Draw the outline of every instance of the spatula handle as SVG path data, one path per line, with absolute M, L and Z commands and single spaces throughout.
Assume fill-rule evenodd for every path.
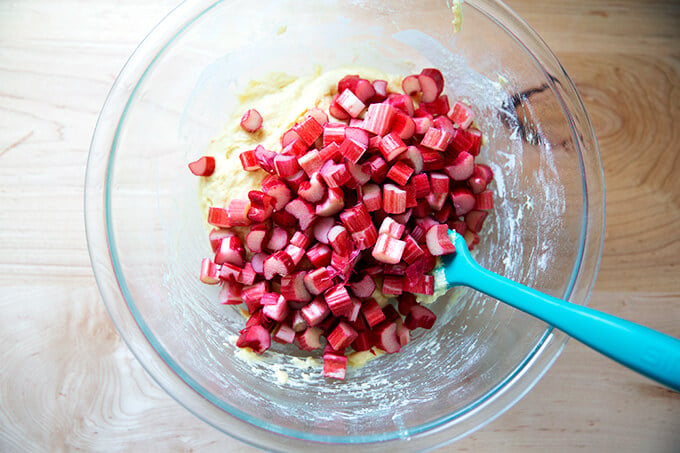
M 548 323 L 595 350 L 632 369 L 675 390 L 680 392 L 680 340 L 646 327 L 587 307 L 571 303 L 537 291 L 494 273 L 478 265 L 468 252 L 464 239 L 458 234 L 455 243 L 457 251 L 454 259 L 445 260 L 451 265 L 446 268 L 447 281 L 451 286 L 462 285 L 471 287 Z

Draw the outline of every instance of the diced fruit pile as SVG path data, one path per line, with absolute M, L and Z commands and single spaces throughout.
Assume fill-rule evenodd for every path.
M 303 351 L 321 349 L 323 336 L 326 340 L 323 351 L 324 377 L 345 379 L 348 351 L 368 351 L 375 347 L 393 354 L 409 342 L 412 329 L 432 327 L 437 316 L 416 301 L 416 294 L 433 295 L 436 257 L 456 251 L 447 233 L 451 228 L 464 236 L 470 249 L 479 242 L 479 232 L 493 204 L 492 192 L 486 188 L 494 175 L 488 166 L 474 162 L 480 151 L 482 132 L 473 126 L 474 116 L 471 107 L 458 101 L 451 109 L 440 70 L 429 68 L 403 79 L 403 93 L 387 92 L 387 81 L 363 79 L 356 75 L 347 75 L 338 82 L 337 93 L 327 112 L 314 108 L 281 137 L 282 151 L 278 153 L 259 146 L 240 155 L 244 171 L 267 171 L 260 190 L 250 190 L 247 200 L 233 199 L 227 207 L 209 207 L 208 222 L 216 227 L 209 236 L 215 256 L 203 260 L 199 277 L 206 284 L 222 284 L 218 300 L 223 304 L 244 304 L 250 315 L 238 339 L 237 347 L 249 347 L 258 354 L 270 348 L 272 339 L 280 343 L 296 343 Z M 263 118 L 255 109 L 245 112 L 240 126 L 252 133 L 262 127 Z M 214 158 L 206 156 L 189 165 L 195 175 L 210 176 L 215 168 Z M 398 299 L 397 307 L 376 296 L 376 291 Z M 231 227 L 249 227 L 243 242 Z

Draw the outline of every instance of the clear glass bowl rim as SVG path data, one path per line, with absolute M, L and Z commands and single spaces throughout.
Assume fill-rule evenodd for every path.
M 85 224 L 90 258 L 99 289 L 110 316 L 124 341 L 144 368 L 168 394 L 199 418 L 226 433 L 246 443 L 272 450 L 286 449 L 311 450 L 318 448 L 317 442 L 336 443 L 349 448 L 353 445 L 372 443 L 381 450 L 393 448 L 395 442 L 407 440 L 410 448 L 429 449 L 454 441 L 482 427 L 503 413 L 528 392 L 557 359 L 567 340 L 567 336 L 561 332 L 548 328 L 536 347 L 508 378 L 472 405 L 435 422 L 416 427 L 406 432 L 393 432 L 364 437 L 324 436 L 289 430 L 244 416 L 235 408 L 227 407 L 211 398 L 209 392 L 191 380 L 160 346 L 137 313 L 116 268 L 117 259 L 110 221 L 110 187 L 107 183 L 114 159 L 118 134 L 129 104 L 149 68 L 171 42 L 198 18 L 222 2 L 211 0 L 186 1 L 171 11 L 143 40 L 124 66 L 113 85 L 101 111 L 90 146 L 85 183 Z M 598 148 L 593 129 L 583 103 L 572 82 L 555 56 L 534 30 L 502 2 L 491 0 L 470 0 L 465 3 L 484 14 L 517 40 L 542 68 L 570 123 L 582 171 L 584 206 L 579 260 L 576 264 L 572 280 L 564 298 L 569 299 L 578 285 L 581 303 L 586 303 L 594 284 L 602 253 L 605 214 L 604 177 Z M 574 117 L 580 118 L 583 129 L 577 135 Z M 583 263 L 588 263 L 589 276 L 582 272 Z M 571 109 L 566 106 L 564 99 L 570 100 Z M 592 149 L 584 156 L 583 149 Z

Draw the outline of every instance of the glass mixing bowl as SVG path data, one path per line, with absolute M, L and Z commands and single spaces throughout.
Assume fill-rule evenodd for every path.
M 478 161 L 490 163 L 495 173 L 495 205 L 475 254 L 481 265 L 530 286 L 578 304 L 585 304 L 595 279 L 603 240 L 604 215 L 603 174 L 593 130 L 578 94 L 554 55 L 524 22 L 499 1 L 465 1 L 462 31 L 454 33 L 452 7 L 445 1 L 341 1 L 337 0 L 227 1 L 195 1 L 182 4 L 162 21 L 136 50 L 117 79 L 102 110 L 91 145 L 86 178 L 85 209 L 88 241 L 93 269 L 106 306 L 122 337 L 143 366 L 170 395 L 201 419 L 242 441 L 270 450 L 319 450 L 321 442 L 349 449 L 368 443 L 377 450 L 433 448 L 464 436 L 498 416 L 524 395 L 549 368 L 565 344 L 566 336 L 537 320 L 468 289 L 453 290 L 432 305 L 440 317 L 432 331 L 415 331 L 414 339 L 401 353 L 383 356 L 349 372 L 346 381 L 326 380 L 305 362 L 268 352 L 262 361 L 245 361 L 232 342 L 244 321 L 234 309 L 217 304 L 217 289 L 198 282 L 200 260 L 211 253 L 197 197 L 197 180 L 185 165 L 199 156 L 237 108 L 237 95 L 249 81 L 272 71 L 309 75 L 318 64 L 326 70 L 346 65 L 375 67 L 389 73 L 405 75 L 435 66 L 445 74 L 448 96 L 470 100 L 488 137 Z

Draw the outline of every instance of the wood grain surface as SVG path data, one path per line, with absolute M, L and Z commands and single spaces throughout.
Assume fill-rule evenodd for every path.
M 83 182 L 89 143 L 99 110 L 117 73 L 143 36 L 177 4 L 177 0 L 135 1 L 0 1 L 0 451 L 248 451 L 252 449 L 204 424 L 166 395 L 144 371 L 116 333 L 97 291 L 88 258 L 83 219 Z M 508 3 L 538 31 L 553 49 L 581 92 L 599 139 L 607 184 L 607 225 L 604 255 L 591 306 L 680 337 L 680 50 L 680 4 L 676 1 L 547 1 L 513 0 Z M 680 452 L 680 395 L 662 388 L 571 340 L 554 366 L 527 396 L 490 425 L 441 451 L 512 451 Z

